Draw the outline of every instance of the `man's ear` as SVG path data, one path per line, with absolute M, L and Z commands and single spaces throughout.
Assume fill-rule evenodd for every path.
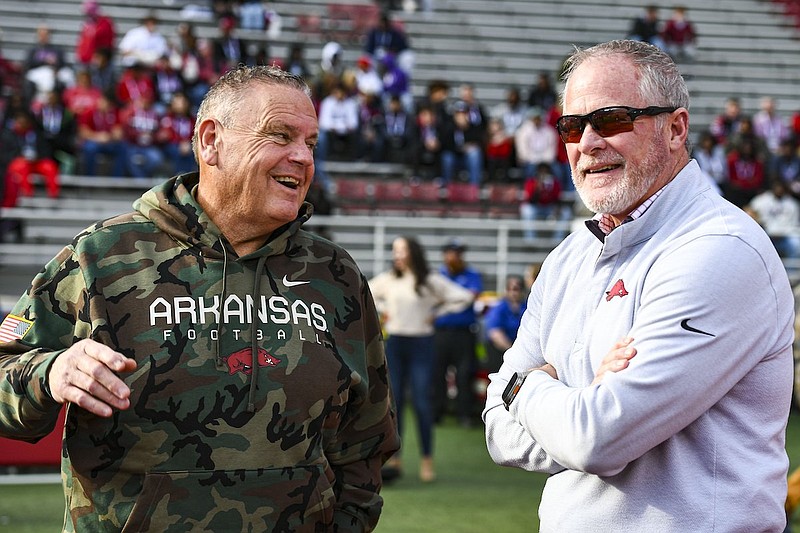
M 688 137 L 689 125 L 689 112 L 684 108 L 680 108 L 672 113 L 670 125 L 670 148 L 673 150 L 680 150 L 685 148 L 686 141 Z
M 198 130 L 198 156 L 201 161 L 210 166 L 216 166 L 218 163 L 218 155 L 216 143 L 217 139 L 217 122 L 212 119 L 205 119 L 200 124 Z

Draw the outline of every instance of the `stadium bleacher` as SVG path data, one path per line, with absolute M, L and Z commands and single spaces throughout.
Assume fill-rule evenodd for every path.
M 634 0 L 612 0 L 600 7 L 590 0 L 528 1 L 437 0 L 433 13 L 399 12 L 395 16 L 402 22 L 415 52 L 413 95 L 422 97 L 430 80 L 445 79 L 454 87 L 465 81 L 474 84 L 477 98 L 488 108 L 502 101 L 509 86 L 530 87 L 540 71 L 555 74 L 573 45 L 583 46 L 625 36 L 631 19 L 642 11 L 642 3 Z M 507 272 L 519 272 L 527 264 L 543 257 L 555 242 L 524 243 L 517 219 L 514 194 L 495 186 L 467 193 L 472 200 L 458 204 L 440 197 L 441 190 L 408 181 L 408 170 L 403 165 L 327 162 L 339 190 L 343 215 L 311 219 L 352 251 L 368 275 L 385 267 L 389 260 L 388 248 L 393 235 L 402 232 L 416 233 L 438 261 L 437 246 L 456 233 L 466 236 L 471 244 L 470 261 L 486 272 L 491 288 Z M 682 64 L 692 96 L 692 130 L 694 135 L 712 121 L 728 96 L 739 96 L 745 113 L 754 113 L 762 96 L 777 96 L 779 113 L 786 115 L 800 108 L 800 95 L 797 91 L 800 56 L 795 21 L 779 2 L 752 0 L 717 0 L 691 6 L 689 16 L 699 32 L 699 50 L 695 62 Z M 13 215 L 25 218 L 24 242 L 0 244 L 0 305 L 23 290 L 14 274 L 27 281 L 69 238 L 94 220 L 123 210 L 151 184 L 142 181 L 64 176 L 64 200 L 55 204 L 37 198 L 26 200 Z M 375 13 L 369 0 L 334 1 L 273 1 L 270 6 L 282 15 L 282 34 L 270 43 L 270 57 L 284 59 L 293 43 L 303 43 L 308 64 L 317 67 L 322 47 L 333 35 L 343 41 L 345 62 L 354 63 L 361 52 L 358 34 Z M 79 0 L 49 1 L 32 0 L 27 2 L 0 2 L 3 57 L 20 61 L 34 41 L 36 26 L 45 23 L 53 29 L 53 41 L 66 49 L 70 62 L 82 19 Z M 190 0 L 141 0 L 134 5 L 124 0 L 103 0 L 102 11 L 114 18 L 119 36 L 136 25 L 148 10 L 156 10 L 163 34 L 173 36 L 176 25 L 185 19 Z M 193 17 L 198 37 L 216 37 L 217 31 L 215 20 Z M 247 41 L 265 41 L 264 33 L 241 29 L 238 34 Z M 360 188 L 364 198 L 347 199 L 346 190 Z M 659 2 L 664 18 L 676 1 Z M 332 13 L 341 13 L 343 5 L 353 19 L 340 16 L 334 22 Z

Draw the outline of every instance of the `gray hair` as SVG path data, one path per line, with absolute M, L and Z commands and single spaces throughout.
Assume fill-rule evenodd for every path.
M 211 117 L 215 118 L 225 127 L 232 127 L 234 112 L 246 94 L 246 90 L 254 83 L 263 83 L 267 85 L 278 85 L 296 89 L 311 97 L 311 91 L 303 78 L 287 72 L 276 66 L 259 65 L 255 66 L 241 65 L 227 72 L 214 83 L 205 96 L 198 108 L 192 143 L 195 154 L 198 145 L 199 127 L 202 122 Z
M 567 82 L 578 66 L 590 59 L 619 55 L 629 58 L 637 69 L 639 76 L 639 92 L 649 105 L 683 107 L 689 109 L 689 93 L 685 81 L 671 57 L 657 47 L 644 42 L 631 40 L 614 40 L 583 49 L 577 48 L 565 61 L 562 76 L 562 81 Z M 563 91 L 561 97 L 563 103 Z

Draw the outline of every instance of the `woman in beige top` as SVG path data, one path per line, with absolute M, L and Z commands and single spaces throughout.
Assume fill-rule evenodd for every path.
M 423 249 L 414 237 L 402 236 L 393 241 L 393 268 L 374 277 L 369 284 L 386 333 L 386 351 L 392 390 L 396 404 L 399 430 L 402 436 L 402 424 L 406 388 L 410 387 L 411 399 L 417 420 L 422 457 L 420 465 L 420 480 L 427 482 L 433 481 L 435 477 L 432 456 L 432 445 L 433 413 L 431 401 L 431 383 L 436 360 L 434 345 L 434 319 L 443 314 L 461 311 L 473 303 L 474 296 L 471 292 L 438 273 L 430 271 Z M 395 456 L 388 465 L 399 473 L 400 466 L 399 457 Z

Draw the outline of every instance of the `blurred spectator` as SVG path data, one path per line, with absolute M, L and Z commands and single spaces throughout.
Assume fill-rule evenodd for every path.
M 364 52 L 370 56 L 376 61 L 380 61 L 385 55 L 390 54 L 399 59 L 404 52 L 409 49 L 408 39 L 404 31 L 403 31 L 391 21 L 391 15 L 387 12 L 383 12 L 380 16 L 377 25 L 368 31 L 364 44 Z
M 501 121 L 497 118 L 491 118 L 488 123 L 486 154 L 487 181 L 507 181 L 509 177 L 509 170 L 514 164 L 514 138 L 506 133 Z
M 128 167 L 128 173 L 134 177 L 153 177 L 156 171 L 163 165 L 164 159 L 163 153 L 156 142 L 156 135 L 160 126 L 160 117 L 154 109 L 152 96 L 148 94 L 142 94 L 120 113 L 124 136 L 125 146 L 125 157 Z
M 699 134 L 697 143 L 692 150 L 692 156 L 697 162 L 700 168 L 721 188 L 727 180 L 728 174 L 728 168 L 727 157 L 723 146 L 719 145 L 714 138 L 710 131 L 706 130 Z
M 763 227 L 773 242 L 780 256 L 793 259 L 800 257 L 800 202 L 789 193 L 784 183 L 780 181 L 775 181 L 769 190 L 762 192 L 755 196 L 745 208 Z
M 4 57 L 0 51 L 0 106 L 4 103 L 3 97 L 21 93 L 22 79 L 22 68 L 19 64 Z M 2 34 L 0 31 L 0 44 L 2 44 Z
M 27 53 L 24 67 L 26 71 L 43 66 L 51 67 L 57 72 L 66 65 L 64 50 L 51 42 L 51 32 L 48 26 L 44 25 L 40 25 L 36 31 L 37 42 Z
M 258 30 L 266 32 L 266 37 L 270 40 L 277 39 L 280 35 L 282 28 L 282 21 L 281 17 L 275 10 L 270 8 L 267 1 L 257 0 L 244 0 L 239 7 L 239 26 L 245 30 Z
M 289 54 L 284 65 L 284 70 L 298 76 L 300 76 L 308 82 L 311 78 L 312 74 L 307 64 L 305 57 L 305 49 L 302 43 L 292 43 Z
M 128 67 L 139 64 L 149 67 L 153 67 L 158 59 L 170 53 L 167 40 L 158 29 L 159 21 L 155 12 L 149 12 L 141 21 L 141 25 L 133 28 L 126 33 L 120 42 L 118 48 L 123 66 Z
M 220 72 L 216 69 L 216 63 L 214 57 L 213 41 L 203 38 L 197 38 L 198 85 L 211 87 L 210 86 L 217 81 L 220 76 Z M 197 98 L 202 99 L 206 92 L 201 92 L 200 87 L 194 87 L 190 94 L 198 93 Z
M 94 52 L 88 68 L 91 78 L 91 84 L 99 89 L 104 94 L 111 98 L 115 98 L 118 83 L 116 70 L 111 60 L 112 54 L 112 50 L 107 48 L 100 48 Z
M 527 174 L 524 183 L 524 191 L 523 200 L 520 206 L 520 217 L 523 221 L 524 237 L 527 242 L 533 241 L 537 237 L 537 233 L 531 221 L 551 220 L 568 221 L 573 216 L 567 206 L 562 206 L 560 201 L 562 188 L 559 181 L 553 173 L 549 164 L 542 162 L 537 165 L 533 173 Z M 554 233 L 554 238 L 561 240 L 566 236 L 567 230 L 558 228 Z
M 488 116 L 482 104 L 477 99 L 475 95 L 475 87 L 470 83 L 462 83 L 459 87 L 459 91 L 460 101 L 467 106 L 468 119 L 471 126 L 477 127 L 485 143 Z
M 210 76 L 203 68 L 203 61 L 199 47 L 199 41 L 195 34 L 194 25 L 184 22 L 178 25 L 176 30 L 178 41 L 174 47 L 170 60 L 174 69 L 177 65 L 184 91 L 189 99 L 192 109 L 194 113 L 210 87 L 211 82 L 217 79 L 215 75 Z M 209 69 L 214 73 L 213 59 L 210 63 Z
M 575 187 L 573 182 L 565 144 L 559 138 L 556 143 L 556 157 L 554 161 L 551 165 L 553 173 L 560 180 L 563 191 L 574 191 Z M 561 103 L 557 99 L 555 103 L 545 115 L 545 122 L 555 128 L 558 120 L 562 115 Z
M 798 156 L 796 144 L 793 139 L 785 139 L 781 143 L 775 156 L 771 158 L 768 167 L 768 173 L 767 177 L 770 182 L 779 181 L 783 182 L 791 193 L 796 197 L 800 197 L 800 157 Z
M 526 298 L 527 292 L 522 276 L 513 274 L 506 277 L 505 292 L 497 302 L 486 314 L 484 320 L 487 354 L 487 371 L 492 372 L 497 372 L 502 362 L 502 357 L 505 351 L 510 348 L 516 338 L 522 316 L 527 306 Z
M 749 116 L 744 116 L 739 120 L 738 129 L 728 137 L 728 141 L 725 148 L 727 153 L 738 151 L 741 145 L 746 142 L 752 144 L 754 155 L 760 162 L 765 163 L 769 160 L 770 154 L 768 149 L 764 140 L 755 133 L 752 120 Z
M 12 136 L 8 137 L 8 144 L 3 147 L 12 156 L 7 170 L 6 191 L 4 202 L 4 207 L 12 207 L 17 204 L 18 194 L 26 196 L 33 196 L 33 187 L 30 181 L 30 175 L 34 173 L 40 175 L 44 178 L 46 190 L 49 197 L 58 198 L 60 190 L 58 166 L 53 157 L 52 148 L 30 112 L 25 110 L 19 110 L 14 114 L 11 129 Z
M 332 189 L 332 181 L 326 170 L 326 163 L 330 158 L 349 160 L 354 157 L 357 136 L 359 125 L 359 104 L 355 98 L 348 96 L 344 86 L 340 83 L 334 86 L 330 94 L 323 99 L 319 107 L 319 138 L 315 153 L 315 179 L 327 190 Z
M 437 116 L 434 110 L 426 104 L 419 108 L 416 118 L 416 127 L 414 131 L 413 152 L 412 159 L 413 163 L 412 174 L 416 177 L 430 180 L 441 175 L 441 152 L 442 146 Z
M 17 135 L 9 128 L 0 126 L 0 207 L 14 207 L 18 201 L 19 191 L 19 184 L 7 171 L 9 164 L 16 156 L 15 150 L 18 144 Z M 3 217 L 0 221 L 0 242 L 22 242 L 23 238 L 22 232 L 23 228 L 20 220 Z
M 536 83 L 530 89 L 527 103 L 529 107 L 539 107 L 545 114 L 555 105 L 558 99 L 557 95 L 552 83 L 550 75 L 546 72 L 542 72 L 538 75 Z
M 450 116 L 450 111 L 448 108 L 448 102 L 450 87 L 447 81 L 438 79 L 429 82 L 427 89 L 426 96 L 418 105 L 419 108 L 427 107 L 435 114 L 435 121 L 439 124 L 443 124 Z
M 515 146 L 517 161 L 525 176 L 535 176 L 539 163 L 546 163 L 551 171 L 556 159 L 559 138 L 556 129 L 543 120 L 541 108 L 529 108 L 527 115 L 528 119 L 517 129 L 515 136 Z
M 122 177 L 126 175 L 125 160 L 125 148 L 123 142 L 123 132 L 118 111 L 110 98 L 103 94 L 99 99 L 95 109 L 86 111 L 78 116 L 78 137 L 80 149 L 83 160 L 83 172 L 90 177 L 97 174 L 97 157 L 101 154 L 110 158 L 111 166 L 111 176 Z
M 722 114 L 717 115 L 710 126 L 710 130 L 716 141 L 720 146 L 725 146 L 729 137 L 739 129 L 739 123 L 743 116 L 739 99 L 735 97 L 728 97 L 725 102 Z
M 751 201 L 754 196 L 763 190 L 765 175 L 763 162 L 756 157 L 753 139 L 743 139 L 736 149 L 728 155 L 728 172 L 729 178 L 723 189 L 724 197 L 737 206 L 743 207 Z
M 528 108 L 521 98 L 519 87 L 513 86 L 507 89 L 505 102 L 496 105 L 491 112 L 491 116 L 500 119 L 508 135 L 513 136 L 521 124 L 525 121 Z
M 157 60 L 153 71 L 154 103 L 156 110 L 159 114 L 164 114 L 170 106 L 175 94 L 184 92 L 184 85 L 183 80 L 178 71 L 173 68 L 169 56 L 163 56 Z
M 216 63 L 216 69 L 221 75 L 241 63 L 247 65 L 247 46 L 239 37 L 234 34 L 236 27 L 236 19 L 233 17 L 224 17 L 219 20 L 219 27 L 220 35 L 214 40 L 214 55 Z
M 116 91 L 116 100 L 120 106 L 124 108 L 140 97 L 147 96 L 153 101 L 155 97 L 155 89 L 151 70 L 139 63 L 137 63 L 125 69 L 118 81 Z
M 34 109 L 43 103 L 47 93 L 54 91 L 61 91 L 65 88 L 74 84 L 74 76 L 71 69 L 66 65 L 64 52 L 61 48 L 51 42 L 51 32 L 48 26 L 40 25 L 36 31 L 37 43 L 28 51 L 24 65 L 25 73 L 25 98 Z
M 463 102 L 459 101 L 454 105 L 452 118 L 441 127 L 441 162 L 443 183 L 448 184 L 454 181 L 460 168 L 464 168 L 467 170 L 469 182 L 474 185 L 480 185 L 482 181 L 484 141 L 481 129 L 469 122 L 469 107 Z
M 381 96 L 383 92 L 383 82 L 380 76 L 374 67 L 371 58 L 365 55 L 358 58 L 356 62 L 356 69 L 354 75 L 356 88 L 358 92 L 366 94 L 372 94 Z
M 356 159 L 374 162 L 384 161 L 384 157 L 386 138 L 386 127 L 383 106 L 380 98 L 377 94 L 359 92 L 356 97 L 359 105 L 359 122 L 355 155 Z
M 77 41 L 75 52 L 77 62 L 85 66 L 90 63 L 94 54 L 97 50 L 102 48 L 110 50 L 114 48 L 116 35 L 113 21 L 108 17 L 101 14 L 99 6 L 97 2 L 93 0 L 84 0 L 82 6 L 82 10 L 85 17 Z
M 88 70 L 82 69 L 76 73 L 76 84 L 72 87 L 66 88 L 63 93 L 63 99 L 65 107 L 77 117 L 87 110 L 94 109 L 102 93 L 100 89 L 92 85 L 91 80 L 91 75 Z
M 796 141 L 800 139 L 800 111 L 795 111 L 792 115 L 790 121 L 791 132 L 793 137 Z
M 11 134 L 15 121 L 15 118 L 18 112 L 30 112 L 30 108 L 21 93 L 13 93 L 7 97 L 3 111 L 1 128 Z
M 316 152 L 326 160 L 333 158 L 346 160 L 351 159 L 355 153 L 355 135 L 359 126 L 359 108 L 357 100 L 347 94 L 343 85 L 339 84 L 333 88 L 332 92 L 320 103 L 319 118 L 320 137 Z
M 788 126 L 784 119 L 776 114 L 776 100 L 772 97 L 766 96 L 761 99 L 760 106 L 760 110 L 752 118 L 754 133 L 763 140 L 767 148 L 771 154 L 775 154 L 778 150 L 779 144 L 790 137 L 790 131 Z
M 693 24 L 687 19 L 686 14 L 687 8 L 684 6 L 676 6 L 673 10 L 671 18 L 667 21 L 662 35 L 666 52 L 676 61 L 687 60 L 691 60 L 695 58 L 697 48 L 696 44 L 697 36 Z
M 318 102 L 320 102 L 329 95 L 333 87 L 342 83 L 345 67 L 342 60 L 343 50 L 342 46 L 338 42 L 331 41 L 324 45 L 321 52 L 320 67 L 316 75 L 313 87 Z
M 172 174 L 180 174 L 197 170 L 197 163 L 192 148 L 192 141 L 195 123 L 195 119 L 191 112 L 191 105 L 187 96 L 183 93 L 177 92 L 172 97 L 168 110 L 161 119 L 156 139 L 173 170 Z
M 454 369 L 456 387 L 455 412 L 461 425 L 467 427 L 472 425 L 476 404 L 472 386 L 476 369 L 476 349 L 478 326 L 474 305 L 470 305 L 461 311 L 448 313 L 438 317 L 434 323 L 437 367 L 433 382 L 434 414 L 438 422 L 447 411 L 448 370 Z M 443 263 L 439 269 L 440 274 L 471 292 L 474 300 L 483 290 L 483 279 L 481 273 L 466 262 L 464 255 L 467 249 L 466 245 L 458 240 L 451 240 L 442 249 Z
M 389 105 L 384 117 L 385 139 L 385 159 L 390 162 L 397 163 L 407 163 L 409 156 L 413 149 L 414 139 L 414 116 L 403 108 L 402 103 L 398 97 L 394 96 L 390 98 Z
M 649 5 L 644 8 L 644 13 L 633 20 L 628 35 L 629 39 L 647 42 L 663 50 L 665 49 L 665 45 L 661 36 L 661 24 L 659 18 L 659 8 L 655 5 Z
M 403 104 L 404 108 L 408 111 L 413 110 L 413 98 L 408 74 L 399 66 L 394 55 L 390 53 L 385 55 L 379 60 L 378 73 L 380 74 L 383 87 L 383 97 L 384 105 L 388 107 L 388 102 L 391 96 L 398 96 Z
M 77 124 L 74 114 L 65 107 L 59 92 L 52 91 L 47 93 L 45 102 L 34 114 L 45 138 L 50 145 L 50 152 L 59 165 L 59 169 L 62 174 L 73 174 L 76 166 L 76 142 Z

